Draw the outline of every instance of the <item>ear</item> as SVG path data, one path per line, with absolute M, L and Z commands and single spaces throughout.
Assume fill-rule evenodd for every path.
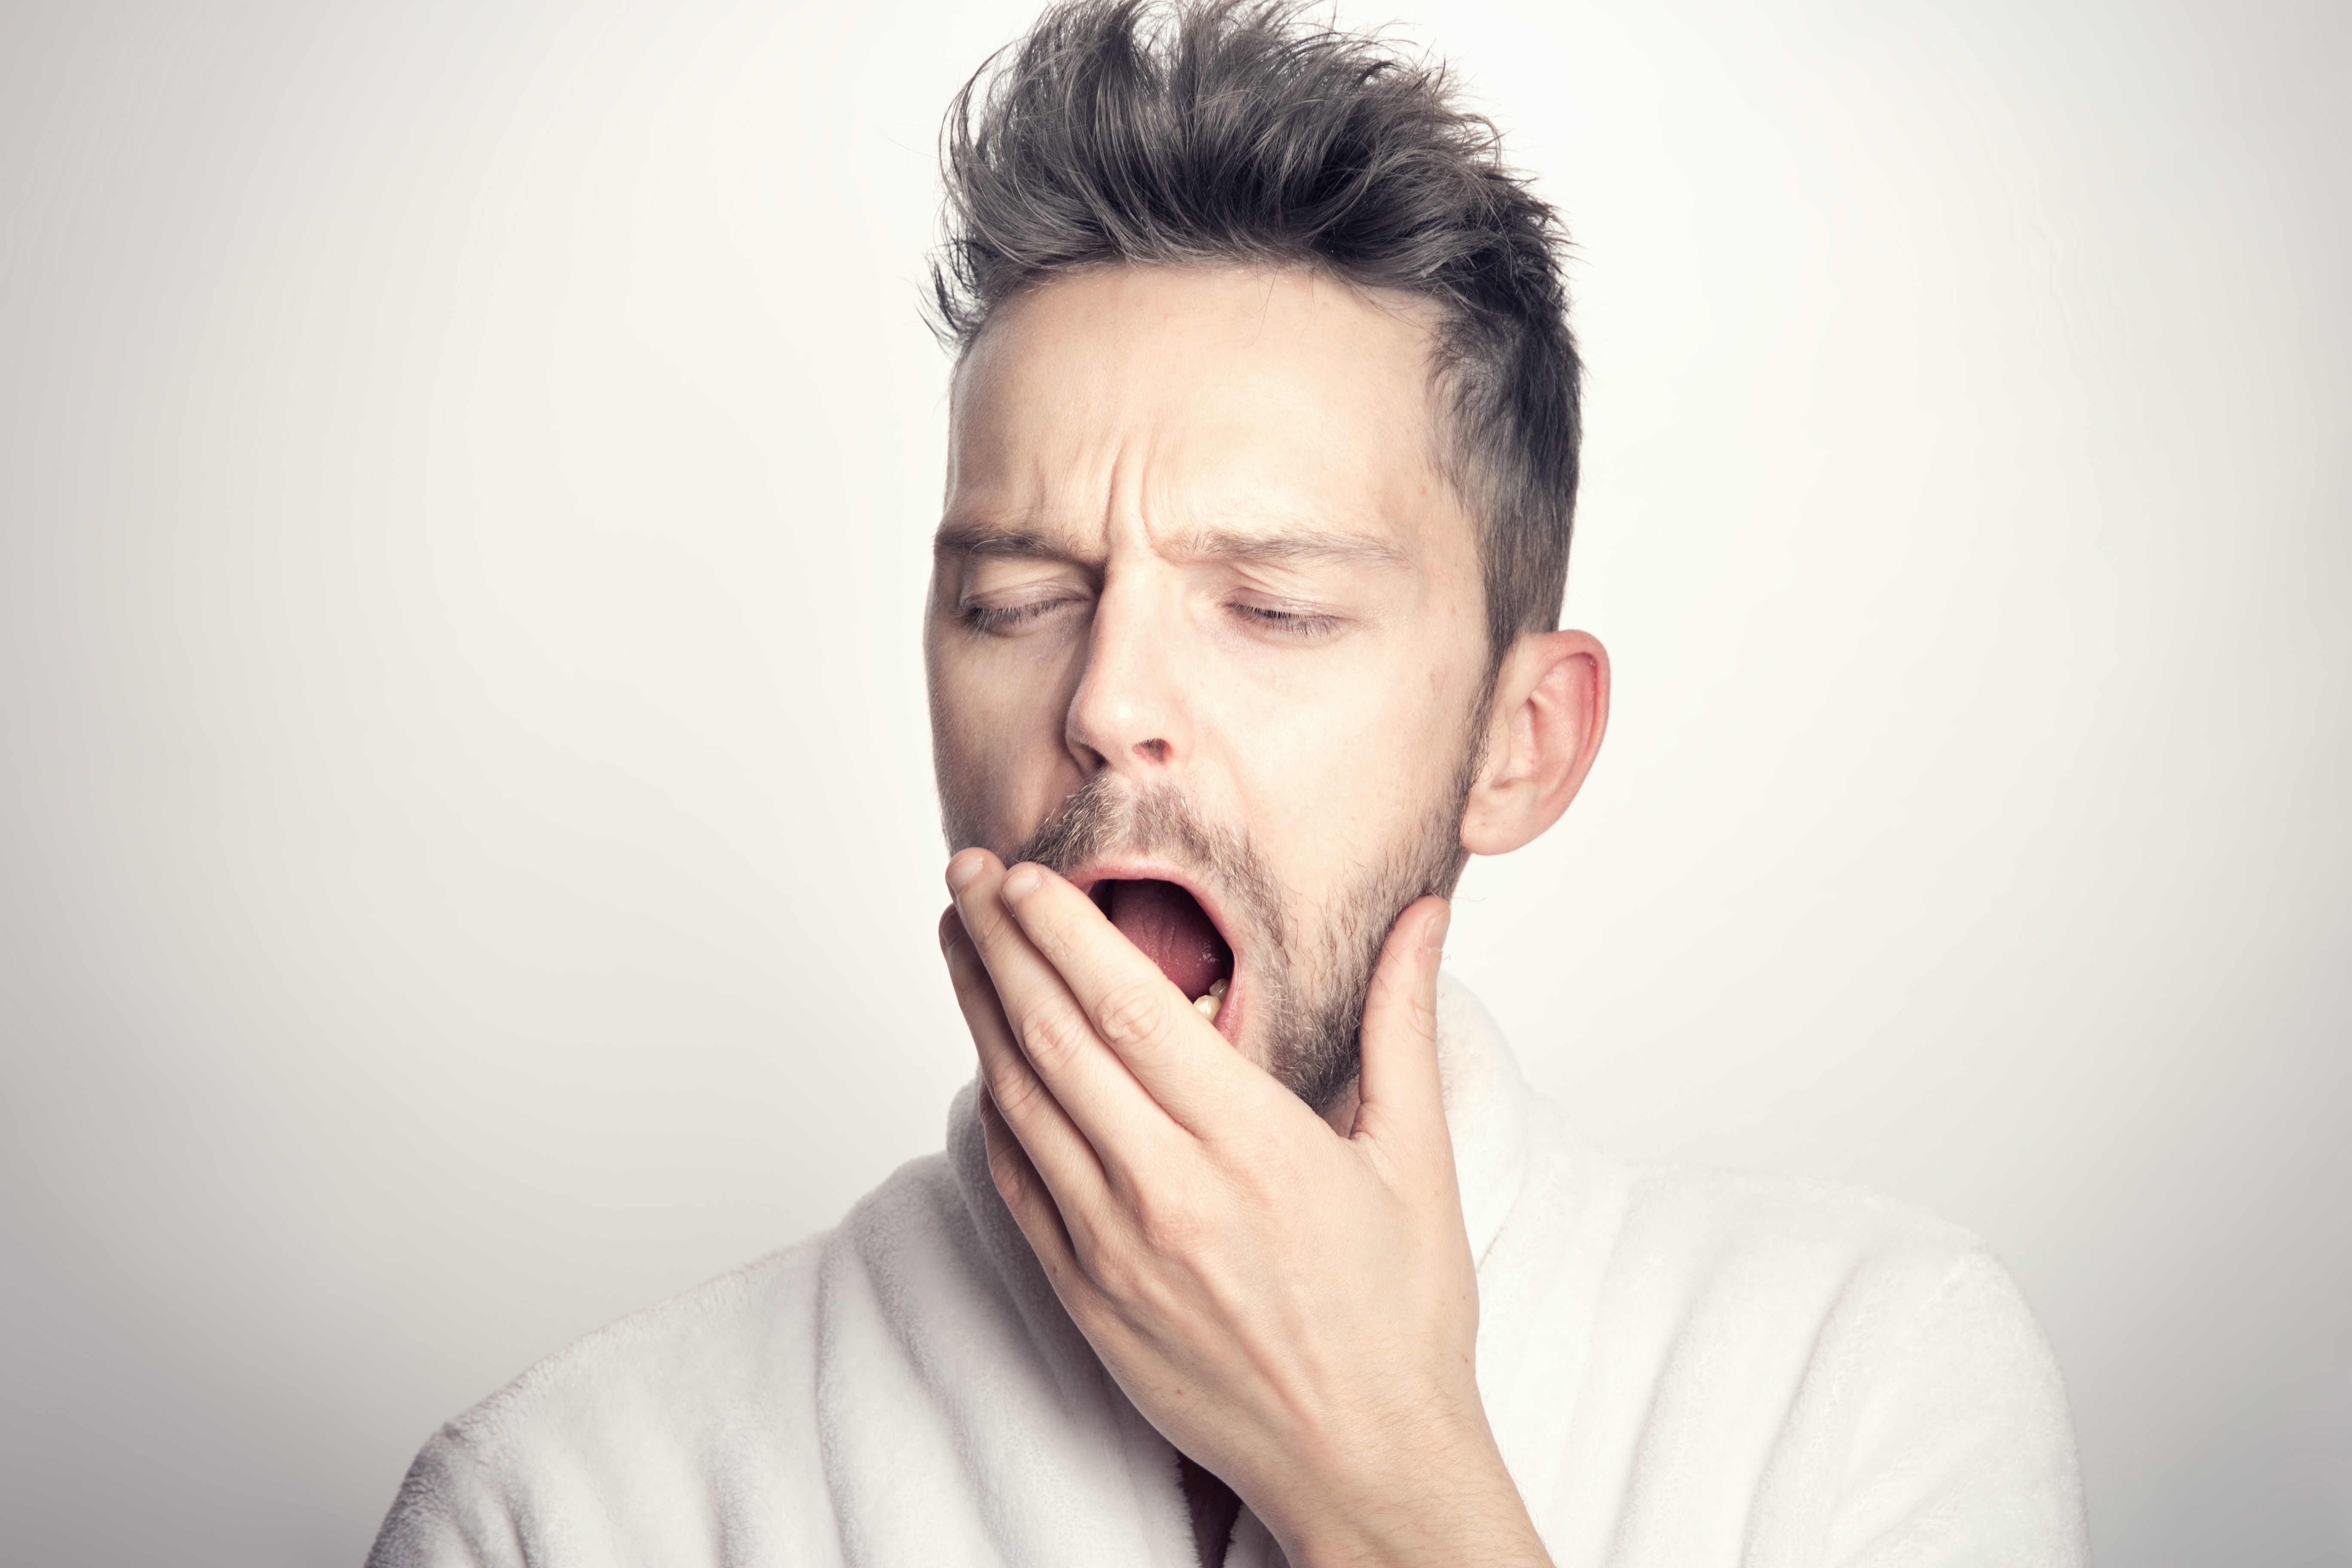
M 1547 831 L 1567 809 L 1591 768 L 1605 730 L 1610 689 L 1609 657 L 1597 639 L 1579 630 L 1522 635 L 1505 656 L 1489 711 L 1484 759 L 1467 799 L 1461 832 L 1462 847 L 1474 854 L 1496 855 L 1520 847 Z

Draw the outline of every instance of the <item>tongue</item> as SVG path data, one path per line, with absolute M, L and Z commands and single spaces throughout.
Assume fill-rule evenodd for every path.
M 1122 880 L 1110 883 L 1107 912 L 1113 924 L 1145 954 L 1151 958 L 1189 999 L 1198 999 L 1218 979 L 1231 976 L 1232 952 L 1194 898 L 1182 888 L 1163 880 Z

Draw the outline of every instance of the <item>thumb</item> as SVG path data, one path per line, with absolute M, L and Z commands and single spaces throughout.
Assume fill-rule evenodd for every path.
M 1381 1142 L 1417 1132 L 1446 1139 L 1436 1047 L 1436 994 L 1444 939 L 1450 923 L 1450 902 L 1433 895 L 1418 900 L 1399 917 L 1385 942 L 1368 993 L 1360 1036 L 1360 1105 L 1353 1132 Z

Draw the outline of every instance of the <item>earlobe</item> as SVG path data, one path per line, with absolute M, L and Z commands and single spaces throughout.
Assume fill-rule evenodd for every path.
M 1549 829 L 1572 802 L 1597 753 L 1606 724 L 1610 681 L 1608 654 L 1597 639 L 1579 630 L 1523 635 L 1506 655 L 1489 711 L 1486 759 L 1466 802 L 1460 841 L 1473 854 L 1496 855 L 1517 848 Z

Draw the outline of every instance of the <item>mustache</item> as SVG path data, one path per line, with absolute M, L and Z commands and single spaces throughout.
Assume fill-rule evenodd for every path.
M 1449 799 L 1437 803 L 1417 833 L 1365 866 L 1325 900 L 1321 927 L 1306 926 L 1312 952 L 1295 946 L 1283 886 L 1244 827 L 1211 821 L 1175 784 L 1137 784 L 1107 771 L 1089 779 L 1005 858 L 1008 864 L 1033 860 L 1065 876 L 1121 855 L 1165 862 L 1217 896 L 1244 929 L 1223 933 L 1252 963 L 1254 1033 L 1263 1041 L 1266 1069 L 1318 1112 L 1334 1103 L 1359 1074 L 1359 1036 L 1366 996 L 1386 935 L 1401 910 L 1423 892 L 1450 893 L 1467 857 L 1457 843 L 1471 773 L 1466 763 Z
M 1032 861 L 1064 875 L 1118 852 L 1171 861 L 1246 912 L 1257 941 L 1279 951 L 1287 948 L 1284 904 L 1278 881 L 1244 828 L 1213 824 L 1202 816 L 1181 788 L 1168 784 L 1135 786 L 1108 773 L 1098 773 L 1072 793 L 1060 808 L 1008 855 L 1006 864 Z

